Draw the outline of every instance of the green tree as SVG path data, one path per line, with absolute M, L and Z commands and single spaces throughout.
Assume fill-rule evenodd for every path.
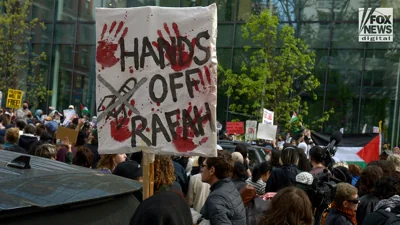
M 9 88 L 21 90 L 25 91 L 25 99 L 32 103 L 37 103 L 46 100 L 47 96 L 51 94 L 51 91 L 48 91 L 44 83 L 44 76 L 40 72 L 39 65 L 40 61 L 46 59 L 46 54 L 43 52 L 39 54 L 35 54 L 29 51 L 30 32 L 33 28 L 39 25 L 42 29 L 46 29 L 43 23 L 39 23 L 37 18 L 30 19 L 29 17 L 32 4 L 32 0 L 4 0 L 0 2 L 0 8 L 2 12 L 0 15 L 0 56 L 1 60 L 0 67 L 0 91 L 6 94 Z
M 310 51 L 303 41 L 295 37 L 295 32 L 292 26 L 284 25 L 278 34 L 278 17 L 272 16 L 267 9 L 258 15 L 252 15 L 243 28 L 243 37 L 247 39 L 251 38 L 253 45 L 251 49 L 252 53 L 250 59 L 243 63 L 241 69 L 240 73 L 235 73 L 231 70 L 220 69 L 226 78 L 223 83 L 228 87 L 226 94 L 235 101 L 245 102 L 245 104 L 239 104 L 233 103 L 229 107 L 232 111 L 261 116 L 262 108 L 266 108 L 275 112 L 274 121 L 275 124 L 283 125 L 289 129 L 294 129 L 301 125 L 301 123 L 290 123 L 290 119 L 293 112 L 297 112 L 300 121 L 302 121 L 302 116 L 308 115 L 308 109 L 307 102 L 303 98 L 314 100 L 318 97 L 313 91 L 320 86 L 320 82 L 313 74 L 315 58 L 314 52 Z M 320 125 L 329 118 L 329 112 L 325 112 L 318 121 Z M 246 45 L 247 52 L 251 48 Z

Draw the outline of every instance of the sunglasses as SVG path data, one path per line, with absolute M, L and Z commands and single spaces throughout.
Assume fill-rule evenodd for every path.
M 357 199 L 349 200 L 345 200 L 347 201 L 354 204 L 358 204 L 360 202 L 359 198 L 355 198 Z

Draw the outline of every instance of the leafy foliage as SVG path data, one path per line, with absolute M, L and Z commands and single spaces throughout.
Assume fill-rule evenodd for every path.
M 240 73 L 236 73 L 231 70 L 221 70 L 225 77 L 223 84 L 227 86 L 227 92 L 225 93 L 235 101 L 242 100 L 242 103 L 234 103 L 229 106 L 232 111 L 241 112 L 261 116 L 263 107 L 275 112 L 274 123 L 284 125 L 289 129 L 293 129 L 293 126 L 302 126 L 301 122 L 290 124 L 290 118 L 293 112 L 297 112 L 300 120 L 308 114 L 308 107 L 307 102 L 301 99 L 305 96 L 314 100 L 318 97 L 313 91 L 320 86 L 320 82 L 313 74 L 315 59 L 315 55 L 302 40 L 295 37 L 295 32 L 293 27 L 285 25 L 279 31 L 278 26 L 278 17 L 272 16 L 267 9 L 258 15 L 252 15 L 243 28 L 243 37 L 247 39 L 250 38 L 253 43 L 251 56 L 249 61 L 242 64 Z M 322 123 L 328 119 L 330 113 L 326 113 L 317 123 Z M 250 46 L 244 47 L 248 51 Z
M 26 0 L 22 1 L 18 0 L 5 0 L 0 2 L 0 7 L 3 11 L 0 15 L 0 56 L 1 60 L 0 67 L 0 90 L 6 93 L 9 88 L 23 90 L 25 93 L 25 99 L 31 102 L 40 102 L 46 100 L 47 96 L 51 95 L 51 91 L 48 91 L 44 83 L 44 76 L 40 73 L 39 66 L 40 61 L 46 59 L 46 54 L 43 52 L 37 55 L 30 53 L 28 46 L 30 38 L 30 30 L 39 25 L 40 25 L 43 30 L 45 27 L 43 23 L 39 23 L 37 18 L 29 20 L 30 11 L 32 4 L 32 0 Z

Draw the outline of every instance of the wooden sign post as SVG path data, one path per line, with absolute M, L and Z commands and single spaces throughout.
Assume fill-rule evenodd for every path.
M 143 165 L 143 200 L 147 199 L 148 198 L 154 194 L 154 162 L 155 154 L 143 152 L 142 167 Z

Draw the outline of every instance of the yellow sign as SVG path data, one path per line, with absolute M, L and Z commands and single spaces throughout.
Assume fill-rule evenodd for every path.
M 19 90 L 9 89 L 8 92 L 6 104 L 7 109 L 8 108 L 13 108 L 17 109 L 21 107 L 22 103 L 23 91 Z

